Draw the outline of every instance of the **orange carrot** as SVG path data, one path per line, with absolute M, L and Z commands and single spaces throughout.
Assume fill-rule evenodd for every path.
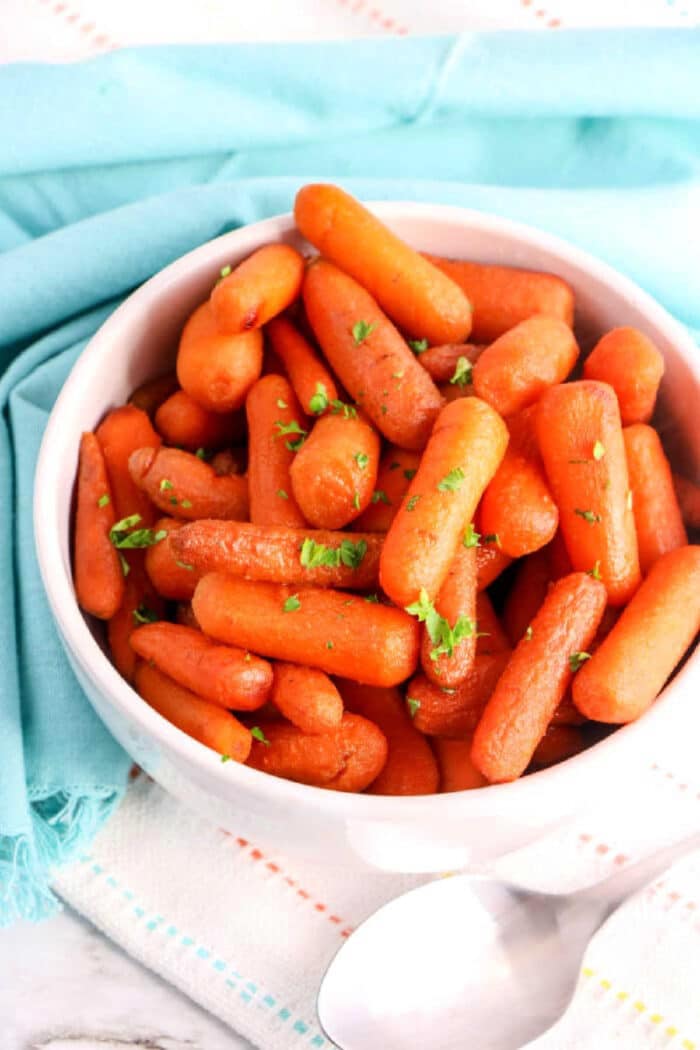
M 523 321 L 501 336 L 482 353 L 473 369 L 474 392 L 489 403 L 503 416 L 508 416 L 535 403 L 548 388 L 564 381 L 571 371 L 578 357 L 579 349 L 570 327 L 563 321 L 539 315 Z
M 337 688 L 325 672 L 315 668 L 300 666 L 290 663 L 279 662 L 274 665 L 274 679 L 271 697 L 273 703 L 286 718 L 304 732 L 312 734 L 331 732 L 339 726 L 343 715 L 343 702 Z
M 308 587 L 293 588 L 283 585 L 247 581 L 219 573 L 211 573 L 198 583 L 193 602 L 195 615 L 205 633 L 223 642 L 239 646 L 272 658 L 320 668 L 330 674 L 352 677 L 367 684 L 392 686 L 401 682 L 415 670 L 418 656 L 418 626 L 412 618 L 401 610 L 370 602 L 342 591 Z
M 354 522 L 354 527 L 365 532 L 387 532 L 394 518 L 420 463 L 420 454 L 390 446 L 380 460 L 374 491 L 370 504 Z
M 180 340 L 177 359 L 177 374 L 181 387 L 204 408 L 216 412 L 228 413 L 240 407 L 244 402 L 247 392 L 260 375 L 262 366 L 263 343 L 260 329 L 252 329 L 237 335 L 227 335 L 219 331 L 210 306 L 207 301 L 196 309 L 185 325 Z
M 700 546 L 686 546 L 667 553 L 658 559 L 615 625 L 574 681 L 573 698 L 578 709 L 589 718 L 607 723 L 625 723 L 640 717 L 652 704 L 700 629 Z
M 476 645 L 476 652 L 486 654 L 507 651 L 511 650 L 511 643 L 504 630 L 500 620 L 487 593 L 483 591 L 477 594 L 476 603 L 476 623 L 478 631 Z
M 325 260 L 319 260 L 307 270 L 303 290 L 305 308 L 316 337 L 333 370 L 354 400 L 364 409 L 375 425 L 389 441 L 401 447 L 416 450 L 424 447 L 442 403 L 442 398 L 430 377 L 420 365 L 402 337 L 367 291 L 346 274 Z
M 434 601 L 444 581 L 465 527 L 473 518 L 477 504 L 503 457 L 508 439 L 505 423 L 486 403 L 474 397 L 453 402 L 444 408 L 438 418 L 417 472 L 410 485 L 408 493 L 387 534 L 380 562 L 380 580 L 383 588 L 396 604 L 404 607 L 418 600 L 422 590 Z
M 129 458 L 135 450 L 148 446 L 158 449 L 162 442 L 145 412 L 131 405 L 127 405 L 111 411 L 98 427 L 96 433 L 105 461 L 114 503 L 114 512 L 118 520 L 138 513 L 143 527 L 151 525 L 156 516 L 156 511 L 147 495 L 133 481 L 128 468 Z
M 305 267 L 304 258 L 288 244 L 274 243 L 259 248 L 235 267 L 232 272 L 223 273 L 212 290 L 210 300 L 213 315 L 221 332 L 234 335 L 260 327 L 285 309 L 299 296 Z
M 687 544 L 687 535 L 673 485 L 671 469 L 656 431 L 648 425 L 640 423 L 624 428 L 623 434 L 628 470 L 641 571 L 645 576 L 653 564 L 662 554 Z
M 437 686 L 422 675 L 417 676 L 407 685 L 406 696 L 407 708 L 417 729 L 430 736 L 460 737 L 474 730 L 481 716 L 485 705 L 510 657 L 510 653 L 505 651 L 493 654 L 477 654 L 468 676 L 460 685 L 453 689 Z
M 586 741 L 580 729 L 573 726 L 558 726 L 550 725 L 537 746 L 532 757 L 533 765 L 542 768 L 551 766 L 567 759 L 581 752 L 586 747 Z
M 687 528 L 700 529 L 700 487 L 689 479 L 678 474 L 674 473 L 672 477 L 677 500 L 679 504 L 684 522 Z
M 473 664 L 476 646 L 476 603 L 477 599 L 476 552 L 474 547 L 467 548 L 460 543 L 448 568 L 448 572 L 435 601 L 435 609 L 443 621 L 442 627 L 432 626 L 429 619 L 422 629 L 421 652 L 421 662 L 425 675 L 437 686 L 453 687 L 465 680 Z
M 551 388 L 542 398 L 538 417 L 539 443 L 551 489 L 559 508 L 560 526 L 574 570 L 595 572 L 605 583 L 611 605 L 624 605 L 640 583 L 638 551 L 625 451 L 617 400 L 611 386 L 594 381 L 580 381 Z
M 152 419 L 160 405 L 178 389 L 178 382 L 175 373 L 173 372 L 155 378 L 144 383 L 133 392 L 129 399 L 129 404 L 145 412 Z
M 366 287 L 396 324 L 417 339 L 427 338 L 431 344 L 465 341 L 471 330 L 471 305 L 461 289 L 451 280 L 394 234 L 360 203 L 337 186 L 320 184 L 305 185 L 297 194 L 294 211 L 296 223 L 301 232 L 326 257 Z
M 571 687 L 569 687 L 555 711 L 549 727 L 564 726 L 579 726 L 587 721 L 574 705 L 571 693 Z M 589 651 L 593 652 L 596 646 L 595 640 L 589 647 Z
M 555 580 L 569 574 L 574 570 L 569 556 L 561 526 L 560 526 L 552 540 L 545 550 L 551 580 Z
M 248 518 L 248 478 L 232 475 L 217 476 L 209 465 L 191 453 L 171 448 L 150 448 L 139 448 L 130 455 L 129 470 L 134 481 L 161 510 L 175 517 L 190 520 L 209 518 L 244 520 Z
M 474 765 L 471 758 L 471 752 L 472 740 L 470 736 L 462 739 L 437 738 L 433 739 L 433 747 L 438 763 L 440 775 L 440 791 L 444 793 L 476 789 L 487 785 L 487 781 Z
M 202 520 L 186 526 L 173 537 L 172 547 L 178 559 L 192 565 L 202 574 L 213 571 L 226 572 L 252 580 L 366 590 L 376 586 L 383 537 L 379 535 L 256 525 L 245 523 Z
M 250 752 L 252 740 L 250 731 L 229 712 L 217 705 L 204 700 L 168 677 L 155 667 L 143 662 L 137 666 L 135 674 L 135 687 L 144 700 L 160 714 L 184 733 L 229 759 L 240 762 L 245 762 Z
M 483 544 L 483 540 L 481 545 L 477 548 L 477 587 L 480 592 L 492 584 L 512 562 L 512 559 L 508 556 L 494 543 Z
M 436 383 L 448 383 L 460 389 L 471 384 L 472 380 L 472 366 L 481 354 L 485 347 L 473 344 L 452 343 L 431 347 L 419 353 L 418 358 L 419 362 L 426 370 Z
M 256 524 L 285 526 L 293 528 L 303 527 L 306 522 L 293 494 L 290 472 L 291 466 L 307 431 L 304 417 L 291 385 L 283 376 L 267 375 L 256 382 L 248 394 L 246 405 L 249 433 L 249 460 L 248 465 L 251 521 Z
M 87 612 L 101 619 L 109 619 L 116 614 L 124 598 L 124 578 L 118 554 L 110 539 L 110 530 L 115 522 L 115 512 L 104 459 L 98 440 L 94 434 L 86 432 L 81 437 L 78 472 L 74 562 L 74 582 L 78 603 Z
M 515 580 L 506 598 L 503 614 L 503 621 L 510 643 L 515 647 L 525 634 L 546 596 L 551 579 L 547 551 L 541 550 L 527 557 L 520 563 Z
M 304 413 L 313 416 L 320 415 L 329 410 L 331 403 L 339 398 L 338 390 L 332 376 L 310 344 L 292 323 L 285 317 L 279 317 L 270 322 L 266 329 L 272 348 L 283 364 Z
M 143 553 L 135 550 L 129 560 L 130 570 L 125 580 L 125 594 L 120 608 L 109 621 L 107 634 L 109 647 L 113 663 L 121 675 L 128 681 L 132 681 L 136 665 L 136 655 L 130 644 L 131 635 L 140 624 L 165 617 L 165 604 L 155 590 L 145 571 Z
M 372 426 L 353 409 L 345 406 L 349 416 L 342 412 L 319 419 L 291 465 L 290 474 L 294 496 L 306 520 L 318 528 L 335 529 L 342 528 L 357 517 L 369 505 L 373 495 L 379 462 L 380 444 L 379 438 Z
M 387 739 L 388 749 L 386 764 L 369 789 L 369 794 L 386 795 L 418 795 L 435 793 L 438 788 L 438 772 L 435 758 L 427 741 L 412 723 L 399 690 L 360 685 L 348 679 L 343 679 L 338 682 L 339 689 L 347 707 L 351 712 L 362 716 L 378 726 Z
M 490 782 L 503 782 L 517 779 L 526 769 L 555 712 L 565 693 L 575 670 L 588 655 L 586 651 L 594 636 L 605 609 L 606 593 L 603 584 L 585 573 L 575 573 L 554 583 L 532 623 L 532 632 L 518 643 L 486 706 L 475 732 L 472 753 L 473 762 Z
M 167 517 L 158 520 L 154 526 L 155 533 L 166 532 L 166 537 L 146 550 L 145 559 L 145 567 L 149 578 L 157 593 L 166 599 L 189 601 L 202 574 L 190 564 L 183 561 L 173 549 L 173 538 L 183 526 L 183 522 Z
M 204 408 L 183 390 L 178 390 L 162 403 L 155 415 L 155 426 L 168 444 L 182 447 L 191 451 L 202 449 L 214 449 L 233 442 L 234 434 L 234 418 L 232 414 L 215 413 Z M 153 442 L 147 441 L 136 447 L 145 447 Z
M 630 327 L 620 327 L 612 330 L 602 337 L 584 363 L 583 373 L 585 379 L 600 381 L 609 384 L 617 395 L 623 425 L 639 422 L 648 422 L 652 416 L 658 390 L 664 371 L 664 359 L 653 344 L 642 332 Z

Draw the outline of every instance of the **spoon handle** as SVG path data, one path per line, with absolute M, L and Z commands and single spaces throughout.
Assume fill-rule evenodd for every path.
M 696 832 L 675 843 L 646 857 L 589 888 L 577 895 L 580 901 L 606 903 L 611 907 L 615 907 L 661 874 L 679 859 L 700 847 L 700 832 Z

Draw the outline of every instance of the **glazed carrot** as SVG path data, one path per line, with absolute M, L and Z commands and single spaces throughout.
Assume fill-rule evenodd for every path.
M 440 414 L 407 495 L 387 534 L 380 562 L 380 579 L 382 587 L 396 604 L 404 607 L 418 600 L 421 591 L 425 590 L 429 599 L 434 601 L 447 575 L 450 564 L 467 523 L 472 521 L 477 504 L 503 457 L 508 439 L 505 423 L 486 403 L 475 397 L 453 402 L 445 407 Z
M 472 381 L 471 373 L 473 365 L 486 347 L 471 344 L 450 343 L 431 347 L 418 355 L 419 362 L 426 370 L 436 383 L 448 383 L 452 381 L 451 385 L 460 388 L 470 385 Z
M 681 513 L 674 490 L 671 469 L 656 431 L 646 424 L 638 423 L 625 428 L 623 434 L 632 498 L 632 505 L 638 544 L 640 568 L 645 576 L 653 564 L 662 554 L 687 544 L 688 540 Z
M 687 528 L 700 528 L 700 487 L 689 479 L 678 474 L 674 473 L 672 477 L 677 500 L 679 504 L 684 522 Z
M 104 459 L 99 442 L 94 434 L 86 432 L 81 437 L 78 471 L 74 559 L 74 582 L 78 603 L 85 611 L 101 619 L 110 619 L 119 609 L 124 597 L 124 578 L 117 551 L 110 540 L 110 530 L 115 522 L 115 512 Z
M 510 416 L 507 422 L 510 438 L 504 458 L 484 494 L 480 507 L 480 525 L 486 535 L 498 535 L 501 551 L 514 558 L 522 557 L 543 547 L 554 537 L 558 524 L 558 510 L 550 493 L 537 443 L 535 421 L 536 405 Z
M 477 341 L 491 342 L 523 321 L 537 314 L 558 318 L 572 328 L 574 316 L 574 296 L 572 288 L 562 278 L 550 273 L 489 264 L 427 256 L 437 266 L 461 287 L 471 302 L 473 311 L 472 338 Z
M 340 693 L 327 674 L 316 668 L 300 666 L 290 663 L 276 662 L 273 669 L 274 675 L 271 699 L 280 712 L 293 724 L 306 733 L 313 734 L 331 732 L 339 726 L 343 715 L 343 703 Z
M 319 668 L 330 674 L 352 677 L 367 684 L 392 686 L 401 682 L 415 670 L 418 656 L 418 624 L 401 610 L 369 602 L 341 591 L 308 587 L 293 588 L 285 585 L 247 581 L 220 573 L 211 573 L 198 583 L 193 602 L 195 615 L 204 632 L 219 641 L 247 648 L 264 656 Z
M 202 699 L 147 663 L 141 662 L 135 671 L 135 687 L 144 700 L 160 714 L 184 733 L 229 759 L 240 762 L 245 762 L 250 752 L 252 740 L 250 731 L 229 712 L 217 705 Z
M 129 471 L 134 481 L 161 510 L 175 517 L 190 520 L 213 518 L 244 520 L 248 518 L 248 478 L 232 475 L 217 476 L 209 465 L 191 453 L 175 449 L 144 447 L 132 453 L 129 460 Z
M 117 521 L 135 514 L 140 515 L 142 526 L 148 527 L 156 517 L 156 511 L 147 495 L 133 481 L 128 468 L 129 458 L 134 451 L 145 446 L 158 448 L 162 442 L 145 412 L 131 405 L 126 405 L 111 411 L 97 428 L 96 435 L 101 447 L 109 478 Z
M 562 530 L 560 526 L 552 540 L 545 550 L 551 580 L 555 580 L 571 573 L 573 569 Z
M 177 377 L 182 388 L 206 409 L 216 412 L 228 413 L 241 406 L 250 387 L 260 376 L 262 365 L 263 343 L 260 329 L 252 329 L 235 336 L 220 333 L 208 301 L 196 309 L 185 325 L 180 340 L 177 358 Z
M 486 654 L 506 651 L 511 649 L 511 642 L 506 634 L 499 618 L 487 593 L 483 591 L 477 594 L 476 603 L 476 623 L 477 627 L 476 652 Z
M 380 555 L 383 539 L 381 535 L 256 525 L 245 523 L 202 520 L 188 525 L 177 532 L 172 541 L 172 547 L 178 559 L 194 566 L 201 574 L 214 571 L 225 572 L 252 580 L 366 590 L 376 587 Z
M 539 442 L 549 483 L 560 513 L 560 526 L 574 571 L 596 571 L 607 587 L 610 604 L 625 605 L 640 583 L 639 561 L 626 458 L 617 402 L 614 392 L 607 384 L 590 381 L 579 381 L 551 388 L 542 398 L 538 418 Z
M 537 746 L 532 757 L 533 765 L 542 768 L 551 766 L 567 759 L 581 752 L 586 747 L 586 741 L 580 729 L 573 726 L 557 726 L 551 724 Z
M 197 629 L 166 622 L 144 624 L 131 635 L 131 646 L 139 656 L 153 664 L 180 684 L 205 699 L 222 707 L 238 710 L 256 710 L 266 702 L 272 688 L 273 674 L 270 664 L 245 650 L 215 644 Z
M 299 231 L 327 258 L 366 287 L 396 324 L 417 339 L 427 338 L 431 344 L 465 341 L 471 331 L 472 313 L 468 299 L 456 284 L 394 234 L 360 203 L 337 186 L 321 184 L 305 185 L 297 194 L 293 211 Z
M 354 523 L 354 527 L 365 532 L 387 532 L 407 491 L 420 463 L 420 454 L 390 446 L 381 458 L 371 502 Z
M 463 385 L 448 383 L 438 383 L 438 390 L 446 403 L 468 397 L 474 396 L 474 390 L 472 381 Z
M 384 767 L 369 789 L 369 794 L 386 795 L 410 795 L 433 794 L 438 790 L 438 771 L 435 758 L 427 741 L 412 723 L 399 690 L 361 685 L 348 679 L 338 680 L 338 687 L 348 710 L 369 720 L 379 728 L 387 739 L 388 753 Z
M 659 386 L 664 372 L 664 361 L 662 355 L 643 333 L 631 327 L 620 327 L 612 330 L 602 337 L 584 363 L 583 373 L 585 379 L 600 381 L 609 384 L 617 395 L 623 425 L 639 422 L 647 422 L 651 419 Z
M 290 468 L 307 432 L 308 427 L 294 392 L 287 379 L 279 375 L 267 375 L 258 380 L 251 389 L 246 400 L 249 439 L 248 458 L 248 475 L 251 520 L 254 524 L 303 527 L 306 521 L 295 499 L 291 483 Z
M 305 308 L 316 337 L 333 370 L 354 400 L 364 409 L 375 425 L 389 441 L 401 447 L 416 450 L 424 447 L 442 403 L 442 398 L 430 377 L 418 362 L 401 335 L 385 315 L 370 294 L 348 275 L 323 259 L 314 263 L 307 272 L 303 288 Z
M 425 734 L 432 736 L 460 737 L 474 731 L 485 705 L 510 657 L 509 651 L 492 654 L 477 654 L 467 677 L 456 689 L 446 689 L 431 682 L 425 675 L 419 674 L 408 685 L 406 691 L 407 708 L 416 728 Z
M 335 529 L 342 528 L 357 517 L 369 505 L 373 495 L 379 462 L 380 442 L 377 433 L 367 420 L 357 415 L 348 417 L 343 412 L 323 417 L 316 422 L 311 433 L 297 454 L 290 468 L 292 488 L 296 500 L 306 520 L 318 528 Z
M 227 274 L 217 281 L 211 293 L 210 300 L 213 316 L 221 332 L 234 335 L 260 327 L 288 307 L 299 296 L 305 267 L 304 258 L 288 244 L 274 243 L 259 248 Z
M 374 724 L 357 715 L 345 713 L 340 726 L 331 732 L 313 735 L 304 733 L 298 727 L 282 723 L 265 723 L 263 727 L 264 741 L 254 740 L 248 765 L 269 774 L 306 784 L 340 791 L 359 792 L 368 787 L 381 771 L 386 761 L 387 745 L 384 735 Z
M 233 415 L 212 412 L 204 408 L 183 390 L 178 390 L 162 403 L 155 415 L 155 424 L 166 443 L 193 451 L 200 449 L 214 449 L 233 442 L 234 436 L 234 420 Z M 145 447 L 153 442 L 143 442 L 139 447 Z
M 143 411 L 152 418 L 160 405 L 178 389 L 177 375 L 173 372 L 145 382 L 132 393 L 128 403 Z
M 524 559 L 520 564 L 513 584 L 506 598 L 503 613 L 503 623 L 511 645 L 516 646 L 526 632 L 545 598 L 551 579 L 547 551 L 540 550 Z
M 242 475 L 246 473 L 247 467 L 247 449 L 241 448 L 228 448 L 219 451 L 212 456 L 209 462 L 212 469 L 217 476 L 221 476 L 231 474 Z
M 173 549 L 173 538 L 183 526 L 182 522 L 172 518 L 165 517 L 158 520 L 153 527 L 155 532 L 166 532 L 166 538 L 146 550 L 145 559 L 146 572 L 157 593 L 167 599 L 188 601 L 192 598 L 197 583 L 202 575 L 191 564 L 183 561 Z
M 573 699 L 579 710 L 589 718 L 608 723 L 625 723 L 640 717 L 652 703 L 692 642 L 700 627 L 700 546 L 686 546 L 667 553 L 658 559 L 613 628 L 574 680 Z
M 486 786 L 488 782 L 474 765 L 471 758 L 471 748 L 472 744 L 471 735 L 462 739 L 437 738 L 433 739 L 433 748 L 437 759 L 440 776 L 440 791 L 444 793 L 474 789 Z
M 473 664 L 476 646 L 476 604 L 477 598 L 476 551 L 474 547 L 467 548 L 460 543 L 448 568 L 447 575 L 435 600 L 435 609 L 447 626 L 447 637 L 443 637 L 438 629 L 429 632 L 430 621 L 423 625 L 421 641 L 421 663 L 425 674 L 437 686 L 454 687 L 466 678 Z
M 135 550 L 136 557 L 129 557 L 130 570 L 125 580 L 125 594 L 120 608 L 109 621 L 107 632 L 108 642 L 112 661 L 119 672 L 128 681 L 132 681 L 136 664 L 136 655 L 130 644 L 131 635 L 139 625 L 154 620 L 162 620 L 165 615 L 165 603 L 155 590 L 145 570 L 143 552 Z
M 512 559 L 508 556 L 494 543 L 483 544 L 483 540 L 481 545 L 477 548 L 477 587 L 479 592 L 489 586 L 512 563 Z
M 304 414 L 313 416 L 320 415 L 329 410 L 332 401 L 338 400 L 338 390 L 332 376 L 308 341 L 286 317 L 274 318 L 267 326 L 266 331 L 272 348 L 284 366 Z
M 563 321 L 543 316 L 534 316 L 520 323 L 497 339 L 482 353 L 473 369 L 473 382 L 475 393 L 489 403 L 503 416 L 508 416 L 535 403 L 547 388 L 564 381 L 571 371 L 578 357 L 579 349 L 570 327 Z
M 518 643 L 486 706 L 475 732 L 471 758 L 490 783 L 516 780 L 526 769 L 568 687 L 575 669 L 583 660 L 605 610 L 606 594 L 603 583 L 584 573 L 575 573 L 554 583 L 532 623 L 532 633 Z

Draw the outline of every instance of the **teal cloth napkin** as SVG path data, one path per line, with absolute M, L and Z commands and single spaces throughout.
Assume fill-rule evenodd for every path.
M 125 294 L 177 256 L 224 231 L 289 208 L 297 185 L 311 178 L 335 179 L 363 198 L 413 199 L 461 204 L 526 221 L 569 238 L 627 272 L 690 326 L 700 327 L 700 250 L 690 222 L 700 214 L 700 33 L 693 31 L 620 31 L 605 32 L 506 33 L 305 45 L 171 47 L 125 50 L 72 66 L 20 64 L 0 68 L 0 495 L 6 524 L 0 550 L 0 890 L 0 924 L 46 916 L 57 906 L 49 887 L 51 869 L 82 849 L 124 792 L 130 761 L 102 727 L 72 676 L 53 627 L 36 567 L 31 524 L 32 479 L 41 434 L 57 392 L 86 341 Z

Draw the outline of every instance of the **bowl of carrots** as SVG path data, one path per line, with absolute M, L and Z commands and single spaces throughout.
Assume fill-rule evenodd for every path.
M 293 212 L 228 233 L 181 258 L 133 293 L 102 326 L 78 360 L 54 408 L 42 445 L 35 486 L 36 543 L 44 584 L 68 656 L 86 694 L 117 739 L 157 782 L 224 828 L 336 864 L 358 861 L 390 870 L 433 871 L 501 855 L 532 840 L 651 761 L 660 737 L 693 732 L 700 667 L 692 648 L 700 623 L 700 511 L 699 359 L 687 333 L 642 290 L 605 265 L 549 235 L 493 216 L 437 205 L 383 203 L 367 207 L 336 186 L 313 184 L 298 191 Z

